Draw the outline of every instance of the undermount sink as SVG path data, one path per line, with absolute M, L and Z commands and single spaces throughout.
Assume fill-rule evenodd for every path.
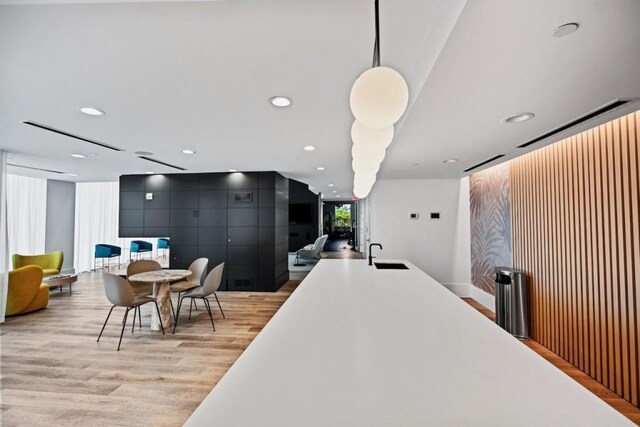
M 377 269 L 381 269 L 402 270 L 407 270 L 409 269 L 405 264 L 401 263 L 394 263 L 374 262 L 375 265 Z

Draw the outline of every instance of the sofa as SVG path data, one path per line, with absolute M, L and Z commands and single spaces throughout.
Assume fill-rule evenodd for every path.
M 9 316 L 28 313 L 47 307 L 49 300 L 49 288 L 42 280 L 44 275 L 41 267 L 34 265 L 29 265 L 12 270 L 8 274 L 8 286 L 6 312 L 6 316 Z
M 62 251 L 55 251 L 40 255 L 23 255 L 15 254 L 12 256 L 13 268 L 14 270 L 25 266 L 34 265 L 41 267 L 43 271 L 44 276 L 48 276 L 60 274 L 60 271 L 62 267 L 64 257 Z

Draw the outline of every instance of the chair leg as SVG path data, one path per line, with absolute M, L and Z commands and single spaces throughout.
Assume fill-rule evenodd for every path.
M 215 292 L 213 294 L 216 299 L 218 305 L 220 309 L 221 313 L 223 317 L 223 319 L 227 319 L 226 318 L 223 311 L 219 300 Z
M 124 315 L 123 320 L 122 328 L 118 346 L 117 351 L 121 350 L 120 349 L 122 339 L 128 316 L 130 309 L 128 306 L 127 308 Z
M 132 328 L 132 334 L 134 331 L 136 322 L 136 318 L 137 312 L 139 308 L 137 305 L 135 308 L 134 306 L 134 312 Z
M 194 298 L 193 303 L 194 309 L 197 311 L 198 310 L 196 301 L 195 300 Z
M 113 305 L 110 310 L 106 319 L 104 323 L 98 338 L 97 341 L 98 343 L 100 338 L 103 332 L 107 323 L 112 312 L 115 307 L 115 305 Z
M 213 332 L 215 332 L 215 327 L 210 306 L 208 299 L 207 299 L 203 297 L 203 302 L 208 313 L 212 324 Z
M 175 334 L 175 331 L 177 326 L 180 310 L 182 303 L 182 302 L 184 298 L 180 299 L 179 298 L 178 304 L 177 311 L 174 323 L 173 333 Z
M 175 317 L 176 319 L 174 307 L 172 301 L 171 297 L 169 298 L 170 302 L 170 306 L 172 314 L 174 321 L 175 323 Z
M 190 306 L 189 315 L 189 320 L 191 320 L 191 312 L 194 301 L 194 300 L 195 299 L 191 298 Z
M 139 305 L 138 307 L 138 311 L 139 325 L 139 329 L 141 329 L 141 323 L 142 325 L 141 318 L 141 309 Z
M 163 333 L 164 336 L 165 334 L 165 332 L 163 324 L 161 315 L 159 309 L 158 304 L 157 306 L 157 301 L 153 300 L 154 304 L 155 305 L 159 320 L 160 325 Z

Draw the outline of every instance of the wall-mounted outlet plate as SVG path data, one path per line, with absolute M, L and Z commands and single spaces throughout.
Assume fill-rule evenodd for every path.
M 147 201 L 148 200 L 153 200 L 153 193 L 146 193 L 145 197 Z

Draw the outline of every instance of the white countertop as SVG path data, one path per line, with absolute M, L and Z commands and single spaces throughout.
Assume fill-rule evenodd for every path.
M 186 426 L 451 426 L 613 426 L 632 425 L 628 420 L 457 297 L 412 264 L 404 261 L 410 270 L 379 270 L 368 266 L 366 260 L 321 260 L 187 421 Z

